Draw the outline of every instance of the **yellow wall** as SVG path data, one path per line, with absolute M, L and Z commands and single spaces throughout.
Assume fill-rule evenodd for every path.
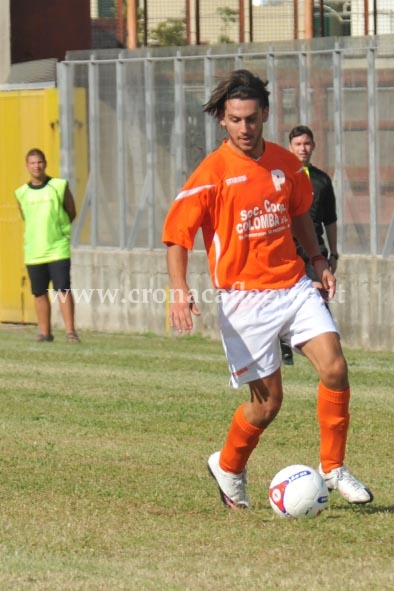
M 15 189 L 29 179 L 25 166 L 25 155 L 30 149 L 35 147 L 44 151 L 48 164 L 47 172 L 51 176 L 60 176 L 60 143 L 58 91 L 54 88 L 34 90 L 8 91 L 0 91 L 0 128 L 2 132 L 2 140 L 0 144 L 0 176 L 2 180 L 0 192 L 0 322 L 14 322 L 19 323 L 36 322 L 33 298 L 30 291 L 30 283 L 23 260 L 23 224 L 14 194 Z M 76 200 L 78 204 L 82 199 L 87 176 L 87 145 L 83 89 L 76 89 L 76 119 L 84 124 L 75 126 L 75 132 L 78 136 L 76 145 L 80 151 L 75 161 L 78 163 Z

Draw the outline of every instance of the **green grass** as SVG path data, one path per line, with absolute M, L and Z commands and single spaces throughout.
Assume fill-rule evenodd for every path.
M 82 345 L 68 345 L 59 331 L 53 343 L 34 344 L 35 327 L 0 327 L 0 407 L 1 417 L 0 458 L 0 589 L 6 591 L 275 591 L 284 589 L 382 591 L 394 588 L 392 443 L 394 411 L 392 354 L 346 350 L 353 388 L 347 461 L 352 470 L 375 491 L 375 503 L 364 507 L 351 506 L 333 492 L 328 508 L 317 520 L 281 520 L 270 508 L 266 489 L 277 470 L 291 463 L 318 464 L 318 432 L 315 414 L 316 376 L 307 361 L 297 355 L 294 367 L 284 367 L 285 400 L 280 415 L 262 438 L 249 463 L 249 493 L 253 506 L 252 511 L 230 511 L 221 506 L 216 488 L 206 469 L 207 456 L 222 445 L 234 409 L 247 395 L 247 390 L 232 391 L 227 385 L 228 375 L 221 344 L 201 337 L 163 338 L 150 335 L 108 335 L 84 333 Z

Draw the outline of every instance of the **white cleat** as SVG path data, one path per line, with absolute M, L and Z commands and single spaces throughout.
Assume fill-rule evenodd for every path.
M 213 453 L 208 460 L 208 469 L 212 477 L 216 480 L 219 490 L 222 502 L 228 507 L 233 509 L 242 508 L 249 508 L 249 502 L 246 495 L 246 468 L 239 474 L 234 474 L 223 470 L 219 465 L 220 451 Z
M 319 468 L 319 472 L 326 482 L 329 491 L 336 490 L 350 503 L 355 504 L 363 504 L 371 502 L 374 498 L 372 492 L 362 483 L 355 478 L 345 466 L 333 469 L 328 473 L 324 473 L 320 464 Z

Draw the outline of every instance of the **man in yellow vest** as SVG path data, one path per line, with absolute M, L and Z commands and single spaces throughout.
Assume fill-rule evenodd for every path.
M 55 291 L 59 292 L 58 300 L 66 331 L 66 338 L 69 343 L 79 343 L 80 341 L 74 327 L 74 301 L 71 290 L 70 272 L 71 268 L 71 224 L 76 216 L 75 202 L 66 180 L 51 177 L 46 174 L 47 161 L 43 152 L 35 147 L 26 154 L 26 166 L 31 179 L 14 192 L 25 224 L 24 237 L 24 259 L 28 272 L 34 297 L 39 330 L 36 342 L 52 342 L 54 338 L 51 327 L 51 305 L 48 294 L 48 289 L 51 281 Z

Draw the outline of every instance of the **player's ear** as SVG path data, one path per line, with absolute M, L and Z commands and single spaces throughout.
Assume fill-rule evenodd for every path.
M 265 123 L 268 119 L 269 115 L 269 107 L 267 106 L 263 108 L 262 111 L 263 122 Z

